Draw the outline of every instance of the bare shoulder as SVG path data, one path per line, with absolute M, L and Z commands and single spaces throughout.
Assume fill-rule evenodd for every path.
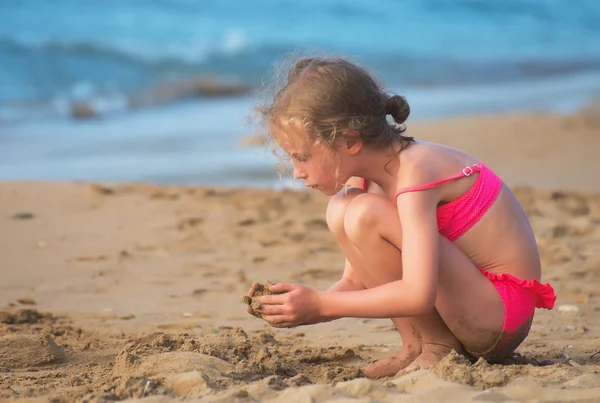
M 435 143 L 418 142 L 405 149 L 400 155 L 400 164 L 397 183 L 399 188 L 421 185 L 436 181 L 449 176 L 457 172 L 466 166 L 471 165 L 477 161 L 475 158 L 459 150 Z
M 394 198 L 404 228 L 420 228 L 424 223 L 427 227 L 435 222 L 435 208 L 441 198 L 440 187 L 425 188 L 419 187 L 435 181 L 439 174 L 440 168 L 435 161 L 439 159 L 435 147 L 427 143 L 416 143 L 400 153 L 400 161 Z
M 434 181 L 440 170 L 440 165 L 439 161 L 441 156 L 440 152 L 435 144 L 419 142 L 417 142 L 401 152 L 400 157 L 397 186 L 401 188 L 418 185 Z

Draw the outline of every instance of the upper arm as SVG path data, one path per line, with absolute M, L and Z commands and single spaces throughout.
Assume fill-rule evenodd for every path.
M 436 208 L 439 200 L 439 189 L 435 188 L 427 190 L 418 191 L 401 194 L 396 200 L 396 204 L 402 228 L 402 238 L 401 243 L 403 270 L 403 280 L 419 291 L 429 303 L 434 302 L 437 288 L 439 259 L 439 234 L 437 226 Z M 426 179 L 416 183 L 426 183 Z

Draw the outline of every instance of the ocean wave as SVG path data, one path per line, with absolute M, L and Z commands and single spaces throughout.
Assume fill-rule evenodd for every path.
M 539 0 L 506 0 L 490 4 L 472 0 L 457 0 L 450 5 L 442 0 L 391 2 L 307 0 L 303 2 L 262 0 L 256 2 L 209 0 L 198 2 L 187 0 L 148 0 L 142 8 L 136 0 L 78 5 L 69 0 L 58 0 L 52 4 L 39 0 L 28 5 L 0 6 L 0 120 L 5 122 L 29 117 L 62 116 L 99 116 L 150 106 L 174 103 L 189 98 L 240 94 L 265 82 L 274 65 L 299 48 L 306 53 L 349 55 L 373 71 L 385 86 L 403 89 L 449 87 L 497 86 L 548 78 L 560 81 L 566 76 L 600 71 L 598 1 L 583 0 L 574 8 L 565 0 L 550 2 Z
M 352 54 L 343 50 L 337 51 L 327 46 L 304 47 L 297 43 L 282 40 L 277 43 L 252 43 L 241 28 L 231 28 L 217 42 L 199 38 L 185 42 L 155 43 L 122 38 L 106 43 L 82 39 L 77 40 L 55 39 L 26 35 L 6 37 L 0 35 L 0 63 L 3 55 L 14 57 L 36 55 L 50 65 L 67 64 L 79 59 L 89 59 L 111 61 L 136 67 L 150 74 L 170 73 L 183 73 L 225 74 L 259 84 L 263 76 L 274 64 L 300 49 L 305 49 L 306 54 Z M 441 84 L 467 82 L 469 78 L 474 78 L 471 82 L 499 79 L 510 79 L 558 74 L 585 70 L 600 69 L 600 53 L 588 52 L 533 54 L 515 52 L 510 58 L 500 53 L 496 56 L 483 56 L 475 50 L 459 57 L 449 57 L 443 51 L 424 53 L 420 50 L 372 48 L 361 51 L 361 58 L 395 84 L 413 84 L 417 81 L 436 81 Z
M 6 37 L 0 36 L 0 49 L 15 52 L 26 52 L 66 54 L 77 56 L 97 56 L 151 67 L 165 65 L 186 67 L 201 65 L 214 56 L 233 56 L 250 50 L 243 30 L 237 28 L 227 31 L 220 41 L 197 40 L 193 41 L 162 44 L 156 44 L 145 41 L 135 41 L 122 38 L 109 44 L 83 39 L 76 40 L 56 39 L 26 35 Z
M 447 116 L 521 110 L 545 110 L 559 112 L 572 112 L 596 99 L 600 99 L 600 72 L 592 71 L 567 74 L 555 77 L 524 80 L 508 83 L 493 83 L 481 85 L 417 86 L 389 86 L 390 91 L 406 96 L 414 109 L 413 119 L 426 119 Z M 57 97 L 48 102 L 0 102 L 0 125 L 50 118 L 63 117 L 81 119 L 99 117 L 108 117 L 112 115 L 171 105 L 181 101 L 195 99 L 204 103 L 211 97 L 229 97 L 238 110 L 238 103 L 243 101 L 248 113 L 256 99 L 252 96 L 252 87 L 240 82 L 220 82 L 209 76 L 192 76 L 181 80 L 165 81 L 139 93 L 116 93 L 104 96 L 94 96 L 84 100 L 75 100 L 71 98 Z
M 238 81 L 224 81 L 212 76 L 201 75 L 183 77 L 163 81 L 149 87 L 142 91 L 126 93 L 117 91 L 100 95 L 95 93 L 92 84 L 83 82 L 73 87 L 71 93 L 58 95 L 47 101 L 11 102 L 0 102 L 0 122 L 6 123 L 60 116 L 81 119 L 94 118 L 127 111 L 171 104 L 187 99 L 196 98 L 213 98 L 233 96 L 238 96 L 248 93 L 253 87 Z

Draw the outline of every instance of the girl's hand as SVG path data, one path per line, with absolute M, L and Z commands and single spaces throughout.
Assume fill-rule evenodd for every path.
M 270 291 L 283 294 L 271 295 L 267 295 L 253 298 L 252 300 L 261 304 L 258 310 L 263 316 L 263 318 L 273 326 L 278 327 L 293 327 L 318 323 L 326 320 L 322 315 L 321 301 L 317 292 L 301 285 L 290 283 L 279 283 L 271 286 Z

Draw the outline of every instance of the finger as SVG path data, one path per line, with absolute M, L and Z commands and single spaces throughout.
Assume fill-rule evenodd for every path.
M 270 326 L 277 328 L 291 328 L 296 327 L 299 325 L 297 323 L 293 322 L 285 321 L 281 321 L 283 322 L 273 323 L 269 323 Z
M 265 304 L 266 305 L 282 305 L 284 302 L 286 297 L 285 297 L 281 295 L 266 295 L 254 298 L 253 297 L 253 301 L 258 303 L 261 305 Z
M 248 293 L 250 297 L 254 296 L 255 293 L 260 286 L 260 284 L 254 281 Z
M 253 316 L 257 317 L 262 319 L 262 316 L 254 310 L 249 306 L 246 311 Z
M 275 283 L 270 286 L 270 289 L 272 292 L 283 293 L 289 292 L 294 290 L 300 287 L 298 284 L 290 283 Z
M 274 305 L 264 304 L 259 307 L 258 312 L 259 312 L 264 315 L 281 315 L 284 313 L 283 310 L 283 305 Z
M 277 314 L 273 315 L 264 315 L 261 317 L 271 325 L 277 327 L 286 327 L 292 322 L 286 315 L 280 314 Z
M 295 324 L 288 322 L 282 322 L 281 323 L 273 324 L 269 324 L 273 327 L 278 328 L 291 328 L 296 326 Z

